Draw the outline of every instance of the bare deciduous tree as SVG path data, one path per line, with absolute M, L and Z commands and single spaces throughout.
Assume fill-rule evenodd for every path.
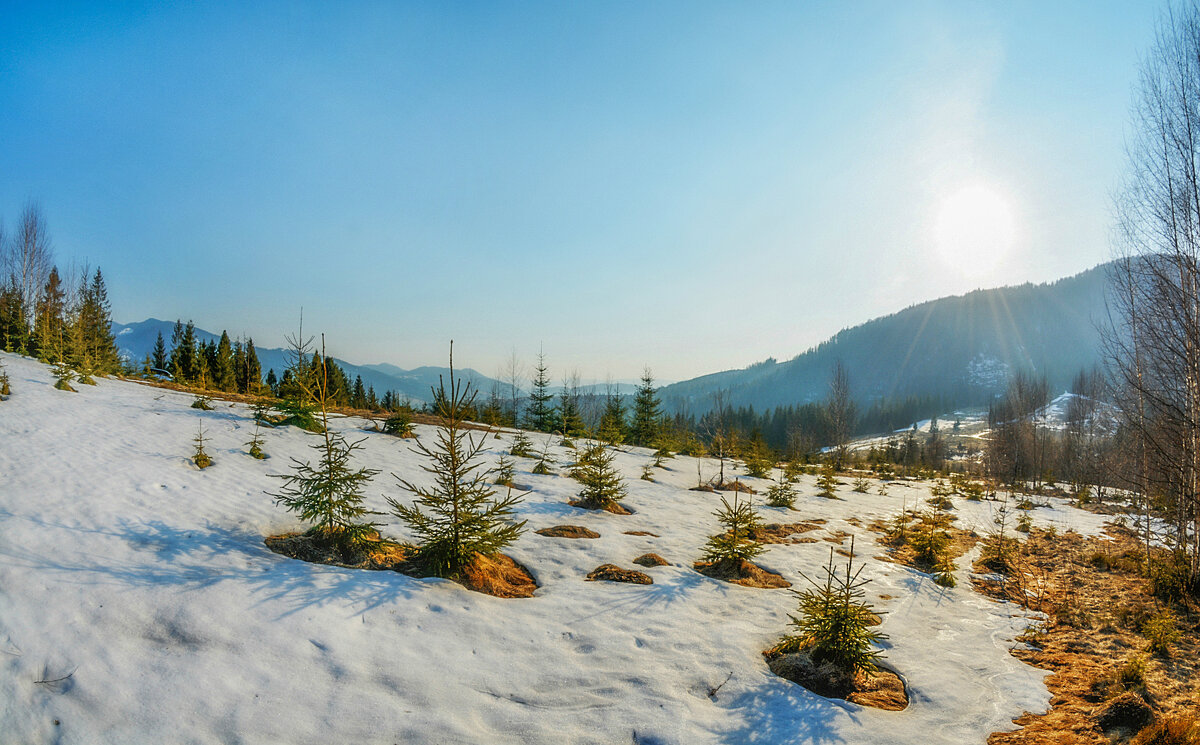
M 1153 49 L 1144 62 L 1133 112 L 1135 130 L 1128 149 L 1128 173 L 1116 202 L 1118 260 L 1114 265 L 1111 302 L 1115 312 L 1107 338 L 1113 376 L 1123 392 L 1119 398 L 1125 427 L 1133 433 L 1137 471 L 1130 484 L 1148 500 L 1157 496 L 1174 526 L 1173 544 L 1188 553 L 1191 584 L 1200 587 L 1200 240 L 1200 6 L 1188 5 L 1170 11 L 1160 24 Z

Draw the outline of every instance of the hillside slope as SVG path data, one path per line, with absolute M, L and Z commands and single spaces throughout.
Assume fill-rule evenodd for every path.
M 743 369 L 715 373 L 664 387 L 660 392 L 668 408 L 699 413 L 709 409 L 713 392 L 725 389 L 733 406 L 753 406 L 758 410 L 822 399 L 827 395 L 830 373 L 839 358 L 849 371 L 853 396 L 861 402 L 912 396 L 941 396 L 946 404 L 957 406 L 983 402 L 1003 388 L 1011 372 L 1024 370 L 1047 376 L 1052 390 L 1064 390 L 1077 370 L 1100 362 L 1098 323 L 1105 315 L 1106 264 L 1070 277 L 1048 284 L 1027 284 L 973 292 L 923 303 L 845 330 L 820 345 L 782 364 L 769 360 Z

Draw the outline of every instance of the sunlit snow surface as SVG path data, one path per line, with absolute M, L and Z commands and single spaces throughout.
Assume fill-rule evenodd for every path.
M 870 532 L 852 525 L 923 503 L 928 486 L 892 484 L 887 497 L 839 488 L 840 502 L 822 499 L 809 476 L 802 481 L 796 512 L 759 507 L 767 522 L 827 518 L 827 530 L 855 533 L 870 596 L 884 613 L 888 661 L 908 680 L 912 705 L 904 712 L 883 712 L 818 697 L 768 672 L 760 653 L 782 634 L 796 601 L 788 591 L 744 588 L 703 577 L 690 568 L 715 523 L 716 495 L 687 491 L 697 480 L 696 460 L 675 457 L 651 484 L 638 478 L 651 454 L 635 449 L 617 458 L 628 480 L 631 517 L 587 512 L 566 505 L 578 485 L 564 476 L 531 476 L 532 460 L 518 459 L 518 481 L 532 490 L 518 510 L 531 528 L 509 552 L 533 571 L 541 586 L 533 599 L 503 600 L 470 592 L 450 582 L 305 564 L 269 552 L 261 537 L 301 527 L 268 497 L 292 457 L 309 458 L 310 437 L 292 428 L 265 431 L 266 462 L 243 454 L 254 427 L 247 408 L 217 401 L 213 412 L 190 409 L 191 395 L 106 379 L 75 394 L 55 390 L 46 366 L 4 353 L 14 393 L 0 408 L 0 741 L 18 743 L 176 742 L 701 743 L 719 742 L 980 743 L 1024 711 L 1046 710 L 1044 674 L 1007 654 L 1028 620 L 1013 607 L 977 596 L 960 568 L 958 588 L 942 589 L 921 573 L 872 558 L 882 553 Z M 409 442 L 363 431 L 360 419 L 338 419 L 336 428 L 366 439 L 358 463 L 384 471 L 367 489 L 370 506 L 384 512 L 386 495 L 408 500 L 391 474 L 428 481 Z M 799 586 L 826 561 L 831 543 L 770 546 L 759 561 Z M 605 562 L 632 568 L 631 559 L 651 550 L 675 564 L 651 569 L 653 586 L 584 582 L 585 573 Z M 1103 519 L 1057 504 L 1033 511 L 1034 522 L 1096 534 Z M 531 530 L 560 523 L 583 524 L 603 534 L 597 541 L 544 538 Z M 959 527 L 989 529 L 993 505 L 956 500 Z M 200 472 L 188 460 L 198 425 L 203 423 L 216 465 Z M 508 445 L 507 437 L 487 440 L 493 458 Z M 393 519 L 384 534 L 409 537 Z M 630 529 L 658 533 L 658 538 L 624 535 Z M 717 467 L 710 459 L 702 464 L 706 480 Z M 707 693 L 733 673 L 713 699 Z

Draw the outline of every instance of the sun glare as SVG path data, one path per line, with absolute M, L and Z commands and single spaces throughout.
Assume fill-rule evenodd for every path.
M 1014 220 L 1008 201 L 997 191 L 983 184 L 977 184 L 962 188 L 944 198 L 939 207 L 934 226 L 934 243 L 939 256 L 947 267 L 970 279 L 983 279 L 997 268 L 1011 250 L 1014 240 Z

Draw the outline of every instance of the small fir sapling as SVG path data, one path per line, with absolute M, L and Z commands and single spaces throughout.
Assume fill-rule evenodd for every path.
M 983 539 L 979 559 L 980 564 L 995 572 L 1002 574 L 1009 574 L 1015 567 L 1015 559 L 1019 546 L 1018 541 L 1007 534 L 1009 515 L 1008 497 L 998 506 L 993 517 L 994 531 Z
M 735 493 L 733 504 L 729 503 L 725 498 L 721 497 L 722 506 L 713 513 L 726 531 L 710 537 L 705 547 L 704 561 L 715 563 L 726 560 L 749 560 L 761 553 L 764 547 L 753 537 L 754 530 L 761 526 L 761 520 L 754 511 L 752 501 L 740 501 Z
M 928 512 L 920 514 L 920 521 L 910 534 L 908 542 L 915 552 L 915 560 L 919 565 L 927 568 L 933 576 L 935 583 L 948 587 L 954 587 L 956 583 L 953 573 L 954 563 L 950 556 L 951 536 L 947 529 L 950 521 L 950 516 L 944 513 Z
M 612 509 L 618 506 L 618 502 L 627 495 L 623 477 L 615 466 L 615 454 L 601 442 L 593 441 L 586 446 L 580 457 L 575 478 L 584 486 L 578 494 L 576 505 L 588 509 Z
M 512 488 L 515 473 L 514 468 L 514 462 L 503 454 L 500 455 L 494 470 L 495 476 L 494 484 Z
M 798 597 L 798 615 L 788 615 L 795 633 L 786 636 L 766 654 L 772 656 L 805 651 L 817 665 L 828 664 L 848 679 L 859 673 L 868 674 L 877 671 L 882 652 L 874 647 L 888 637 L 872 628 L 877 623 L 878 617 L 871 605 L 864 601 L 866 580 L 860 579 L 862 568 L 853 569 L 853 537 L 851 551 L 844 573 L 839 571 L 834 562 L 834 550 L 831 546 L 828 563 L 823 567 L 824 579 L 818 582 L 804 575 L 811 587 L 803 591 L 791 591 Z
M 193 463 L 201 470 L 213 465 L 213 460 L 206 451 L 204 446 L 206 441 L 204 434 L 202 422 L 198 422 L 198 435 L 192 440 L 195 444 L 194 451 L 192 458 Z
M 776 479 L 771 483 L 766 493 L 766 502 L 770 507 L 793 508 L 796 495 L 792 482 L 788 480 L 786 469 L 779 469 Z
M 794 459 L 786 462 L 784 465 L 782 476 L 785 481 L 790 484 L 798 483 L 800 475 L 805 471 L 803 465 L 798 461 Z
M 56 381 L 53 387 L 59 390 L 70 392 L 78 392 L 70 385 L 76 378 L 75 373 L 65 361 L 60 360 L 53 365 L 53 373 Z
M 651 465 L 643 465 L 642 470 L 641 476 L 640 478 L 645 481 L 654 482 L 653 471 Z
M 255 429 L 251 440 L 245 443 L 248 448 L 248 454 L 258 460 L 266 459 L 267 455 L 262 449 L 263 440 L 260 431 L 260 420 L 255 419 Z
M 347 555 L 358 550 L 365 544 L 378 540 L 377 524 L 363 519 L 375 513 L 364 506 L 363 488 L 380 471 L 366 468 L 351 469 L 354 451 L 360 449 L 365 439 L 349 442 L 339 433 L 331 432 L 328 425 L 329 386 L 327 372 L 311 380 L 312 388 L 305 392 L 312 397 L 320 416 L 318 424 L 321 431 L 309 433 L 320 439 L 310 447 L 319 454 L 315 465 L 292 457 L 292 474 L 271 474 L 285 483 L 278 493 L 271 493 L 275 502 L 313 526 L 308 533 L 337 548 Z M 324 340 L 322 336 L 322 357 L 325 357 Z
M 832 460 L 824 465 L 818 478 L 817 483 L 821 490 L 819 495 L 831 499 L 836 499 L 835 487 L 839 484 L 836 479 L 836 472 Z
M 9 376 L 4 366 L 2 361 L 0 361 L 0 396 L 6 397 L 11 395 L 10 381 Z
M 869 493 L 870 481 L 867 477 L 858 476 L 854 482 L 853 491 L 864 494 Z
M 547 437 L 538 456 L 538 460 L 531 470 L 532 473 L 542 475 L 551 475 L 554 473 L 552 466 L 554 462 L 550 457 L 549 450 L 551 446 L 551 439 Z
M 191 404 L 191 408 L 207 411 L 212 411 L 211 398 L 203 395 L 197 395 Z
M 402 408 L 391 415 L 385 420 L 383 428 L 384 433 L 404 438 L 409 438 L 414 437 L 414 429 L 410 412 Z
M 673 457 L 670 451 L 660 447 L 654 454 L 654 460 L 652 464 L 653 467 L 666 470 L 665 461 L 667 459 Z
M 510 454 L 515 457 L 534 457 L 533 448 L 533 444 L 524 431 L 518 431 L 514 439 L 510 450 Z
M 486 445 L 485 438 L 476 439 L 462 425 L 466 412 L 473 408 L 476 393 L 469 382 L 464 385 L 455 376 L 453 365 L 453 346 L 451 342 L 449 391 L 439 379 L 438 414 L 441 420 L 431 444 L 418 440 L 415 451 L 431 461 L 423 469 L 434 476 L 433 487 L 421 487 L 397 476 L 398 483 L 417 498 L 411 507 L 388 497 L 394 514 L 407 524 L 421 540 L 412 561 L 423 570 L 437 576 L 454 577 L 479 554 L 493 555 L 517 539 L 524 530 L 526 522 L 513 520 L 514 508 L 524 495 L 513 495 L 510 488 L 507 497 L 499 499 L 488 483 L 491 472 L 481 467 L 481 454 Z

